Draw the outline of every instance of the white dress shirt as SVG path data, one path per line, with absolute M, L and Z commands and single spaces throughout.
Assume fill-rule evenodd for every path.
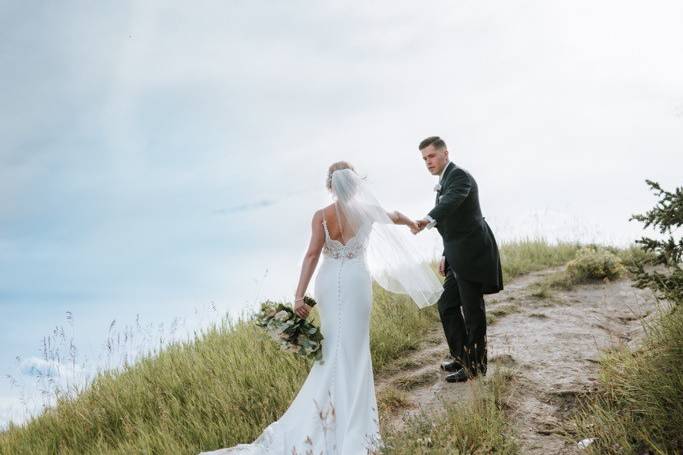
M 431 216 L 427 215 L 426 215 L 425 219 L 430 222 L 429 223 L 425 228 L 430 229 L 436 225 L 436 220 L 434 220 Z M 443 168 L 440 174 L 439 181 L 439 185 L 440 185 L 446 170 L 451 163 L 449 159 Z

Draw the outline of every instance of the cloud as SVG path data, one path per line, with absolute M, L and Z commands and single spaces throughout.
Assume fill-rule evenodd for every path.
M 222 209 L 215 210 L 214 213 L 221 214 L 229 214 L 252 210 L 271 206 L 277 203 L 277 200 L 272 200 L 264 199 L 256 202 L 244 204 L 239 205 Z
M 36 357 L 31 357 L 22 360 L 19 365 L 19 369 L 22 374 L 28 376 L 50 378 L 66 380 L 82 379 L 86 372 L 80 365 L 68 365 L 55 360 L 47 360 Z
M 0 53 L 4 66 L 1 116 L 0 219 L 3 224 L 0 290 L 29 293 L 37 282 L 49 292 L 104 291 L 127 295 L 140 287 L 168 290 L 216 289 L 215 265 L 268 249 L 296 254 L 306 239 L 311 212 L 328 201 L 323 185 L 325 171 L 330 162 L 347 158 L 368 175 L 382 201 L 413 216 L 422 216 L 431 202 L 432 178 L 422 169 L 415 143 L 434 132 L 446 138 L 455 160 L 473 173 L 480 184 L 483 209 L 490 220 L 504 217 L 517 226 L 524 225 L 523 214 L 548 207 L 601 226 L 603 233 L 621 229 L 630 212 L 650 203 L 646 189 L 637 185 L 647 176 L 675 182 L 674 162 L 683 142 L 677 110 L 683 95 L 683 68 L 675 56 L 680 30 L 674 20 L 681 6 L 671 1 L 643 11 L 636 2 L 562 4 L 533 2 L 476 4 L 438 1 L 425 8 L 409 2 L 288 4 L 280 6 L 258 1 L 243 4 L 207 2 L 188 8 L 179 3 L 121 3 L 115 7 L 74 1 L 71 8 L 46 5 L 29 10 L 16 5 L 7 11 Z M 642 36 L 630 31 L 650 27 Z M 307 190 L 288 194 L 289 187 Z
M 333 160 L 348 159 L 366 176 L 385 206 L 423 217 L 433 200 L 433 178 L 424 170 L 416 146 L 421 138 L 437 133 L 446 139 L 455 162 L 471 171 L 478 181 L 484 214 L 501 240 L 541 232 L 550 238 L 589 235 L 596 241 L 637 238 L 638 227 L 627 222 L 629 214 L 649 209 L 653 200 L 642 180 L 650 177 L 669 187 L 679 183 L 683 66 L 678 45 L 683 39 L 680 2 L 662 1 L 645 9 L 636 1 L 520 2 L 432 2 L 427 6 L 410 1 L 273 3 L 253 2 L 126 2 L 108 4 L 78 1 L 56 4 L 13 3 L 2 6 L 0 58 L 0 164 L 0 299 L 25 302 L 26 312 L 53 305 L 58 295 L 94 303 L 111 320 L 127 301 L 157 309 L 170 302 L 221 301 L 224 306 L 239 306 L 255 294 L 253 281 L 269 270 L 261 295 L 290 295 L 298 276 L 297 264 L 307 244 L 313 211 L 330 202 L 324 187 L 326 169 Z M 26 371 L 59 372 L 59 366 L 34 364 Z M 0 363 L 8 364 L 16 353 L 8 353 Z

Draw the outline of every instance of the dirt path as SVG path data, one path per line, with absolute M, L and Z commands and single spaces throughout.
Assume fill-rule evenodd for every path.
M 559 425 L 572 409 L 578 395 L 590 392 L 596 382 L 597 364 L 601 351 L 621 343 L 638 344 L 643 334 L 642 320 L 655 309 L 655 301 L 649 291 L 632 288 L 630 280 L 577 286 L 570 290 L 554 290 L 549 293 L 538 293 L 534 284 L 560 269 L 551 269 L 526 275 L 511 282 L 504 291 L 486 299 L 487 314 L 495 319 L 488 327 L 489 360 L 491 374 L 499 364 L 513 368 L 516 378 L 509 404 L 508 414 L 520 437 L 521 454 L 571 454 L 579 452 L 575 444 L 569 444 L 557 434 Z M 384 428 L 401 428 L 406 417 L 421 410 L 438 411 L 449 401 L 466 399 L 472 388 L 468 383 L 453 384 L 445 382 L 438 366 L 447 356 L 448 350 L 440 326 L 429 333 L 420 349 L 398 362 L 386 373 L 376 378 L 376 386 L 382 412 Z M 395 399 L 397 389 L 402 392 L 400 401 Z

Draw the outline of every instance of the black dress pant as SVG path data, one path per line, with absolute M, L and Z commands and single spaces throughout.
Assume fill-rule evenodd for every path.
M 481 283 L 472 282 L 455 275 L 453 269 L 447 266 L 447 273 L 443 287 L 444 291 L 437 304 L 446 339 L 452 356 L 460 366 L 472 372 L 486 372 L 487 360 L 486 335 L 486 315 Z

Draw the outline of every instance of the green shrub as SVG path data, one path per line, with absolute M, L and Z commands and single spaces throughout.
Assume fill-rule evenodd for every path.
M 628 269 L 632 269 L 640 264 L 645 264 L 653 262 L 654 258 L 654 254 L 647 252 L 642 248 L 636 244 L 634 244 L 626 248 L 619 250 L 617 254 L 623 265 Z
M 596 247 L 584 247 L 577 252 L 576 258 L 571 261 L 567 264 L 567 271 L 574 281 L 579 282 L 583 282 L 608 279 L 613 280 L 622 276 L 626 270 L 618 256 L 614 253 L 604 248 Z

